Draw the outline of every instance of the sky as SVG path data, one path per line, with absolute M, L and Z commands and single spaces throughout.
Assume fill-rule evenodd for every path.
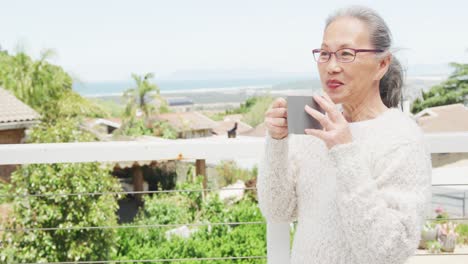
M 310 50 L 320 46 L 326 17 L 338 8 L 356 4 L 374 8 L 386 21 L 393 33 L 396 55 L 413 74 L 444 71 L 449 62 L 468 62 L 468 18 L 466 14 L 468 2 L 463 0 L 425 1 L 348 1 L 328 0 L 324 1 L 226 0 L 134 0 L 130 1 L 86 0 L 75 1 L 43 0 L 39 1 L 9 0 L 0 0 L 0 46 L 10 52 L 23 50 L 37 59 L 43 49 L 52 49 L 56 54 L 50 61 L 61 66 L 75 78 L 84 82 L 129 80 L 131 73 L 141 74 L 151 72 L 156 74 L 157 79 L 209 78 L 214 76 L 247 75 L 257 76 L 282 74 L 299 75 L 315 77 L 318 72 Z

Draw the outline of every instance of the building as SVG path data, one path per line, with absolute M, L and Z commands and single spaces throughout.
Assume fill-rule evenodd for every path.
M 175 129 L 178 134 L 178 138 L 182 138 L 186 139 L 190 138 L 207 137 L 212 136 L 214 129 L 219 125 L 214 121 L 201 113 L 195 112 L 180 112 L 176 113 L 171 113 L 159 114 L 154 116 L 150 118 L 150 123 L 157 121 L 167 122 L 171 127 Z
M 0 144 L 17 144 L 22 143 L 25 137 L 25 130 L 38 123 L 40 118 L 38 113 L 18 99 L 10 92 L 0 87 Z M 2 165 L 0 168 L 0 180 L 9 181 L 11 173 L 15 170 L 16 166 L 14 165 Z
M 267 128 L 265 123 L 263 121 L 262 123 L 256 126 L 256 127 L 249 130 L 241 133 L 240 135 L 244 136 L 257 137 L 265 137 L 267 134 Z
M 168 105 L 172 111 L 179 112 L 188 112 L 193 110 L 195 105 L 194 104 L 193 100 L 187 97 L 168 97 L 170 98 L 165 98 Z
M 236 122 L 237 124 L 236 134 L 239 135 L 243 133 L 251 130 L 252 128 L 251 126 L 239 120 L 227 118 L 226 118 L 222 121 L 218 121 L 217 123 L 217 127 L 214 128 L 213 133 L 217 135 L 227 135 L 229 130 L 230 130 L 234 129 Z
M 451 105 L 447 105 L 435 107 L 427 108 L 423 110 L 414 116 L 415 120 L 425 133 L 431 133 L 454 132 L 468 132 L 468 108 L 461 104 L 453 104 Z
M 461 104 L 451 104 L 453 105 L 448 105 L 428 108 L 423 110 L 414 116 L 415 120 L 425 133 L 439 133 L 460 132 L 464 132 L 468 133 L 468 108 Z M 436 154 L 432 154 L 432 163 L 434 168 L 445 166 L 465 160 L 468 160 L 468 153 L 440 153 Z

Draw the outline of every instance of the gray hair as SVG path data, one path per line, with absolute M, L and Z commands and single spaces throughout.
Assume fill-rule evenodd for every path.
M 392 42 L 392 37 L 391 32 L 387 25 L 380 15 L 375 11 L 369 8 L 360 6 L 353 6 L 348 8 L 340 9 L 326 19 L 326 28 L 333 22 L 339 18 L 344 17 L 350 17 L 358 19 L 363 22 L 369 27 L 370 33 L 370 40 L 375 49 L 380 49 L 384 50 L 386 54 L 390 53 L 390 50 Z M 396 57 L 392 56 L 392 60 L 387 72 L 380 81 L 379 85 L 380 95 L 383 102 L 387 107 L 397 107 L 402 99 L 402 92 L 404 76 L 404 71 L 402 66 Z

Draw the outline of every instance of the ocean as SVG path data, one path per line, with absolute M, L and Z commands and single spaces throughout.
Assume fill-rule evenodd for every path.
M 297 78 L 255 78 L 219 79 L 197 80 L 154 80 L 153 83 L 157 84 L 162 95 L 166 98 L 176 98 L 181 97 L 190 99 L 195 104 L 218 104 L 233 103 L 238 104 L 253 96 L 269 94 L 275 97 L 284 97 L 290 95 L 310 95 L 317 92 L 321 92 L 321 85 L 320 80 L 316 79 Z M 74 83 L 74 90 L 84 97 L 111 100 L 122 104 L 122 96 L 125 91 L 135 86 L 132 80 L 126 81 L 90 82 Z M 444 79 L 440 76 L 412 76 L 406 78 L 404 91 L 404 97 L 408 100 L 412 101 L 421 96 L 421 90 L 427 91 L 432 86 L 439 83 Z
M 178 94 L 200 92 L 200 93 L 213 92 L 222 92 L 263 89 L 282 89 L 286 83 L 289 90 L 298 85 L 298 82 L 309 82 L 312 80 L 305 80 L 289 78 L 259 78 L 257 79 L 223 79 L 201 80 L 155 80 L 153 81 L 160 89 L 161 94 Z M 130 80 L 128 81 L 89 82 L 87 82 L 74 84 L 73 89 L 81 95 L 85 97 L 96 97 L 121 96 L 124 91 L 135 86 L 134 82 Z M 309 84 L 302 84 L 296 89 L 302 89 Z M 318 81 L 314 82 L 318 84 Z

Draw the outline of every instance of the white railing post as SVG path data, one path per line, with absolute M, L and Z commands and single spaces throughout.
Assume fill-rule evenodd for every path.
M 467 217 L 468 215 L 468 191 L 466 191 L 464 192 L 463 203 L 463 217 Z
M 290 264 L 290 223 L 267 223 L 267 264 Z

